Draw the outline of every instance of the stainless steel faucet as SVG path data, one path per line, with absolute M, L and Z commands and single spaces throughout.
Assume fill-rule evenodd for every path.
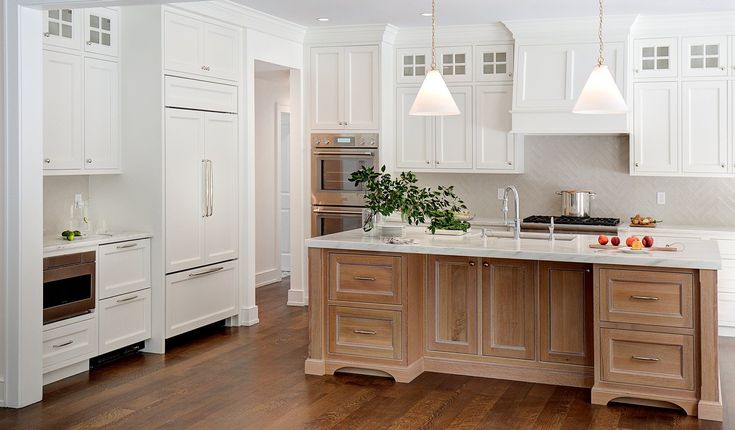
M 503 223 L 507 225 L 512 225 L 514 229 L 514 239 L 519 241 L 520 237 L 520 219 L 519 196 L 518 192 L 515 186 L 511 185 L 505 188 L 503 195 L 503 204 L 502 208 L 503 216 Z M 509 190 L 513 192 L 515 200 L 515 217 L 513 221 L 509 222 L 508 219 L 508 198 Z

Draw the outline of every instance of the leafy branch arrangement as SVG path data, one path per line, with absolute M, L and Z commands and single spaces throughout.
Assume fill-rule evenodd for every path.
M 433 234 L 439 229 L 461 230 L 466 232 L 470 226 L 468 222 L 457 219 L 455 213 L 467 207 L 464 203 L 456 194 L 453 186 L 445 187 L 439 186 L 435 190 L 427 187 L 422 188 L 417 185 L 418 179 L 413 172 L 403 172 L 396 179 L 386 172 L 386 166 L 381 166 L 379 173 L 372 167 L 363 166 L 357 171 L 352 173 L 349 180 L 357 186 L 362 185 L 366 192 L 365 197 L 366 206 L 372 213 L 387 216 L 396 211 L 400 211 L 403 220 L 409 224 L 417 225 L 426 222 L 427 217 L 430 221 L 428 228 Z M 364 230 L 369 231 L 371 227 L 367 221 Z

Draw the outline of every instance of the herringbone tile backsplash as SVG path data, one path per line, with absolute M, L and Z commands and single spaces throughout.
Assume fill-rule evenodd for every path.
M 479 217 L 496 218 L 501 215 L 501 203 L 497 198 L 497 189 L 513 184 L 518 188 L 520 195 L 521 215 L 560 215 L 561 200 L 555 191 L 567 189 L 593 190 L 598 196 L 591 203 L 591 216 L 627 218 L 637 213 L 647 216 L 653 216 L 669 224 L 696 224 L 718 226 L 735 226 L 735 178 L 633 177 L 629 175 L 629 150 L 628 137 L 616 136 L 525 136 L 525 173 L 521 175 L 475 174 L 444 174 L 440 173 L 418 174 L 421 184 L 426 186 L 453 185 L 472 211 Z M 655 202 L 658 190 L 666 192 L 666 205 L 659 205 Z

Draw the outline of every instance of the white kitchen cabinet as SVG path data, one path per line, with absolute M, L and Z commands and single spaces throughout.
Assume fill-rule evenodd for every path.
M 472 47 L 468 46 L 459 46 L 455 47 L 442 47 L 438 48 L 437 57 L 437 67 L 446 82 L 471 82 L 473 77 L 472 58 L 473 56 Z
M 229 80 L 238 80 L 241 54 L 240 49 L 240 35 L 237 29 L 223 25 L 206 22 L 190 16 L 172 12 L 167 10 L 164 14 L 164 66 L 167 71 L 188 73 L 196 75 Z
M 97 279 L 98 298 L 104 299 L 144 289 L 151 287 L 151 262 L 150 239 L 137 240 L 103 245 L 98 247 L 97 266 L 98 270 Z
M 376 130 L 379 126 L 379 94 L 380 84 L 379 73 L 380 69 L 379 50 L 377 46 L 354 46 L 356 47 L 311 48 L 311 84 L 312 128 L 319 130 L 338 130 L 342 129 L 363 130 Z
M 636 79 L 657 78 L 670 78 L 678 76 L 678 38 L 660 38 L 638 39 L 634 41 L 634 76 Z
M 633 173 L 642 174 L 674 174 L 679 171 L 678 104 L 678 84 L 674 82 L 648 82 L 634 84 L 635 111 L 634 126 L 634 132 L 631 137 Z
M 435 117 L 435 168 L 440 169 L 471 169 L 473 165 L 473 137 L 472 124 L 473 116 L 472 87 L 465 86 L 448 88 L 459 108 L 460 115 Z
M 686 37 L 682 39 L 682 50 L 681 54 L 682 62 L 682 76 L 687 77 L 712 76 L 728 76 L 728 49 L 727 36 L 709 36 L 707 37 Z
M 413 83 L 420 84 L 424 79 L 426 75 L 431 69 L 431 50 L 428 48 L 400 48 L 396 50 L 397 54 L 397 61 L 396 59 L 397 68 L 396 83 Z
M 82 169 L 83 136 L 83 116 L 82 94 L 83 72 L 82 68 L 83 60 L 81 56 L 53 51 L 43 50 L 44 97 L 43 138 L 44 170 Z
M 225 319 L 237 314 L 237 262 L 230 261 L 223 263 L 169 275 L 166 276 L 166 325 L 165 334 L 167 338 Z
M 99 301 L 99 342 L 99 355 L 104 354 L 147 339 L 151 338 L 151 290 L 148 288 Z
M 513 45 L 484 45 L 475 47 L 475 79 L 478 81 L 512 81 L 513 77 Z
M 434 137 L 434 121 L 432 117 L 426 116 L 410 116 L 409 112 L 418 92 L 418 88 L 398 88 L 396 98 L 397 102 L 396 111 L 396 167 L 400 169 L 423 169 L 432 168 L 434 161 L 433 147 Z
M 683 165 L 683 173 L 701 173 L 724 174 L 730 171 L 728 160 L 728 90 L 726 81 L 688 81 L 681 84 L 682 145 Z
M 98 325 L 97 318 L 94 317 L 44 330 L 42 344 L 43 373 L 46 373 L 88 360 L 98 354 Z
M 237 258 L 237 169 L 237 116 L 232 114 L 167 108 L 165 113 L 166 179 L 166 272 L 170 273 L 225 260 Z
M 511 85 L 485 85 L 476 87 L 475 92 L 475 168 L 489 171 L 516 172 L 521 169 L 515 135 L 511 134 L 511 110 L 513 89 Z
M 82 21 L 83 9 L 51 9 L 44 12 L 44 34 L 44 45 L 78 50 L 81 49 L 82 31 Z
M 88 9 L 84 9 L 84 30 L 85 52 L 113 56 L 117 57 L 119 55 L 120 15 L 118 10 L 107 8 L 92 8 Z
M 119 169 L 121 153 L 119 124 L 120 120 L 120 108 L 119 65 L 115 62 L 91 58 L 84 58 L 84 169 L 92 170 L 105 169 Z

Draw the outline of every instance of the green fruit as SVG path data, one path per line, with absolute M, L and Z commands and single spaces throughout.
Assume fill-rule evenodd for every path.
M 72 233 L 76 236 L 82 236 L 82 233 L 80 231 L 76 230 Z
M 67 236 L 73 232 L 67 230 L 65 231 L 60 234 L 64 237 L 69 237 Z
M 74 240 L 75 236 L 74 232 L 70 232 L 68 236 L 66 236 L 67 238 L 67 240 L 72 241 Z

